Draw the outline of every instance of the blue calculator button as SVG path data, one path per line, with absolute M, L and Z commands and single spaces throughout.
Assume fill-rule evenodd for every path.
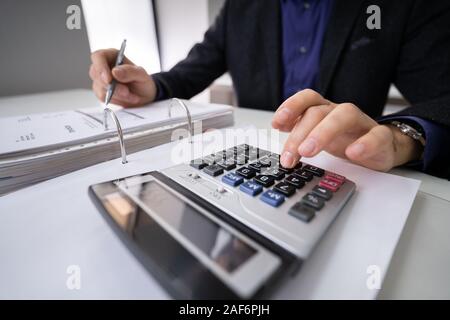
M 222 181 L 227 184 L 231 186 L 235 187 L 243 183 L 244 181 L 244 179 L 240 176 L 234 173 L 228 173 L 222 177 Z
M 262 192 L 263 188 L 262 186 L 254 182 L 250 181 L 243 183 L 242 185 L 241 183 L 240 190 L 243 192 L 252 196 L 255 196 Z
M 262 194 L 262 195 L 260 198 L 262 201 L 274 207 L 278 207 L 279 206 L 284 202 L 285 198 L 284 196 L 272 190 L 269 190 Z

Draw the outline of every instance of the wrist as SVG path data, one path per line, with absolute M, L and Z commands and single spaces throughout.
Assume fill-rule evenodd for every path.
M 399 166 L 405 164 L 409 162 L 420 160 L 423 156 L 424 150 L 424 145 L 419 141 L 403 133 L 397 126 L 390 124 L 386 125 L 389 127 L 393 134 L 393 140 L 395 156 L 395 166 Z

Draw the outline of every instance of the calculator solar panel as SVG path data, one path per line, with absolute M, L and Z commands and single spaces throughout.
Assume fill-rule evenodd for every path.
M 240 222 L 301 259 L 307 258 L 328 227 L 344 206 L 355 190 L 355 184 L 339 174 L 301 162 L 291 169 L 283 168 L 280 164 L 279 155 L 247 144 L 241 144 L 201 158 L 192 160 L 189 164 L 182 164 L 163 170 L 163 174 L 185 187 Z

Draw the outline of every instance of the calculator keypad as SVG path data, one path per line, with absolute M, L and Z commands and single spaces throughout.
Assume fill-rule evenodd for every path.
M 320 168 L 299 162 L 294 168 L 283 168 L 279 162 L 280 155 L 257 148 L 243 144 L 191 161 L 190 166 L 213 177 L 217 177 L 223 174 L 220 181 L 229 187 L 236 188 L 245 195 L 251 197 L 258 197 L 263 202 L 271 207 L 278 208 L 288 199 L 299 196 L 298 201 L 287 210 L 289 215 L 305 223 L 311 222 L 333 196 L 345 182 L 346 178 L 338 174 L 327 172 Z M 316 184 L 300 196 L 298 194 L 304 186 L 312 183 Z

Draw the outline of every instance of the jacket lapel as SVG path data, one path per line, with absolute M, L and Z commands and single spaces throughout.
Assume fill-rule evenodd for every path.
M 280 4 L 278 0 L 258 0 L 259 7 L 258 10 L 259 15 L 258 19 L 259 23 L 259 30 L 261 34 L 262 47 L 266 62 L 266 68 L 268 75 L 268 80 L 272 90 L 271 99 L 270 103 L 274 109 L 277 108 L 281 101 L 281 89 L 282 85 L 281 70 L 282 59 L 281 58 L 281 16 Z
M 347 0 L 345 1 L 335 0 L 333 9 L 331 13 L 324 39 L 320 62 L 318 88 L 320 93 L 326 95 L 327 91 L 341 55 L 354 27 L 356 19 L 361 11 L 360 10 L 363 1 L 355 0 Z

